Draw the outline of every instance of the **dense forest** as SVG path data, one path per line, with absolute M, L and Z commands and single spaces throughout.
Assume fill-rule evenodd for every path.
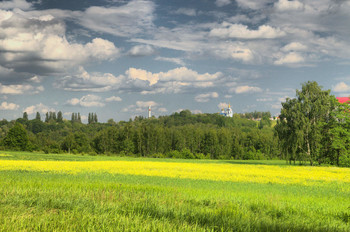
M 71 120 L 63 120 L 61 112 L 48 112 L 42 122 L 39 112 L 34 119 L 29 120 L 26 111 L 22 117 L 10 122 L 4 120 L 0 121 L 0 142 L 2 149 L 37 151 L 42 151 L 48 153 L 57 153 L 62 152 L 75 153 L 140 156 L 149 157 L 201 158 L 224 159 L 266 159 L 279 158 L 279 152 L 277 139 L 274 135 L 274 131 L 269 118 L 270 113 L 257 112 L 249 113 L 250 117 L 257 115 L 263 116 L 260 121 L 249 120 L 242 114 L 237 114 L 232 118 L 227 118 L 217 114 L 192 114 L 188 109 L 175 114 L 168 116 L 161 116 L 157 118 L 151 118 L 135 117 L 134 120 L 115 122 L 109 119 L 107 123 L 98 123 L 96 114 L 89 114 L 88 124 L 82 124 L 79 113 L 73 113 Z

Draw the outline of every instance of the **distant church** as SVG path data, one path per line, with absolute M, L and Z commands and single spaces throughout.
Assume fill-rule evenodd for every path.
M 230 106 L 230 105 L 229 103 L 228 108 L 224 109 L 222 109 L 220 115 L 227 117 L 233 117 L 233 112 Z

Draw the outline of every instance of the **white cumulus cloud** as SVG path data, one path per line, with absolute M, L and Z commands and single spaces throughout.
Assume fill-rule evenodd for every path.
M 51 112 L 55 112 L 56 110 L 45 105 L 41 103 L 38 104 L 26 107 L 23 111 L 23 112 L 27 112 L 30 115 L 35 114 L 37 112 L 42 113 Z
M 175 11 L 173 12 L 176 14 L 181 14 L 189 16 L 196 16 L 197 14 L 196 10 L 192 8 L 180 8 Z
M 136 104 L 136 106 L 143 108 L 150 107 L 148 106 L 154 107 L 159 105 L 159 104 L 153 101 L 137 101 Z
M 157 111 L 158 111 L 158 106 L 159 108 L 160 104 L 154 101 L 135 101 L 137 102 L 133 105 L 130 105 L 122 109 L 122 112 L 126 112 L 139 113 L 145 112 L 146 113 L 149 106 L 151 106 L 152 110 L 152 112 Z M 166 110 L 167 109 L 163 108 L 158 112 L 165 112 L 164 109 Z
M 106 33 L 118 36 L 129 36 L 142 33 L 153 28 L 153 24 L 154 16 L 155 5 L 152 1 L 144 0 L 130 0 L 127 4 L 116 7 L 110 7 L 94 6 L 87 8 L 84 12 L 80 12 L 76 14 L 77 19 L 80 24 L 85 27 L 91 30 L 99 32 Z
M 6 10 L 18 8 L 22 10 L 28 10 L 32 8 L 32 4 L 28 2 L 25 0 L 11 0 L 9 1 L 4 1 L 0 2 L 0 9 L 4 9 Z
M 333 87 L 333 91 L 336 92 L 346 92 L 350 91 L 350 86 L 344 82 L 341 82 L 339 83 L 334 86 Z
M 266 6 L 274 1 L 275 0 L 236 0 L 237 3 L 240 7 L 245 8 L 256 10 L 263 9 L 261 8 L 266 8 Z
M 183 66 L 185 66 L 185 62 L 180 58 L 172 57 L 161 57 L 159 56 L 154 59 L 158 61 L 163 61 L 170 62 Z
M 129 50 L 128 54 L 131 56 L 146 56 L 153 55 L 155 53 L 155 49 L 152 46 L 148 45 L 136 45 Z
M 231 0 L 216 0 L 215 3 L 218 7 L 222 7 L 230 4 L 231 2 Z
M 243 86 L 239 86 L 232 89 L 230 90 L 232 91 L 236 93 L 236 94 L 249 93 L 262 92 L 262 89 L 258 87 L 250 86 L 247 85 Z
M 16 95 L 29 94 L 37 94 L 45 90 L 43 86 L 33 86 L 28 84 L 20 85 L 2 85 L 0 82 L 0 94 Z
M 275 61 L 274 64 L 279 65 L 284 65 L 297 64 L 301 63 L 305 61 L 304 57 L 300 54 L 296 52 L 291 52 L 287 54 L 282 56 L 282 57 Z
M 216 92 L 210 92 L 212 93 L 200 94 L 195 97 L 195 101 L 200 102 L 207 102 L 211 99 L 214 98 L 218 98 L 219 96 L 220 95 Z
M 304 8 L 304 4 L 296 0 L 291 1 L 287 0 L 280 0 L 274 4 L 275 8 L 280 11 L 300 10 L 302 10 Z
M 106 102 L 121 102 L 122 100 L 122 98 L 116 96 L 112 96 L 110 97 L 105 99 Z
M 0 110 L 17 110 L 19 107 L 20 106 L 14 103 L 2 102 L 0 106 Z
M 101 97 L 96 95 L 89 94 L 84 96 L 79 99 L 77 98 L 73 98 L 67 101 L 66 103 L 69 105 L 75 106 L 90 107 L 102 107 L 105 105 L 102 101 L 102 99 Z
M 43 18 L 43 15 L 34 16 L 31 12 L 27 12 L 15 10 L 11 11 L 0 10 L 0 51 L 0 67 L 8 72 L 12 72 L 12 79 L 29 79 L 36 75 L 40 76 L 60 73 L 64 73 L 68 70 L 82 64 L 94 61 L 102 61 L 115 59 L 119 56 L 120 52 L 118 48 L 110 41 L 100 38 L 95 38 L 90 42 L 85 44 L 67 40 L 66 27 L 63 21 L 52 16 Z M 0 77 L 5 74 L 1 73 Z
M 110 73 L 89 73 L 82 67 L 80 67 L 75 75 L 66 76 L 57 80 L 54 84 L 55 88 L 60 88 L 69 91 L 78 91 L 101 92 L 105 92 L 110 90 L 117 89 L 121 86 L 125 79 L 125 77 L 121 75 L 119 76 L 115 76 Z
M 282 48 L 281 50 L 286 52 L 291 51 L 303 51 L 307 50 L 307 46 L 299 42 L 293 42 L 288 44 L 283 47 Z
M 214 80 L 222 76 L 222 72 L 218 72 L 214 74 L 204 73 L 205 74 L 200 74 L 197 72 L 193 70 L 189 69 L 185 67 L 184 67 L 173 69 L 166 72 L 153 73 L 145 70 L 133 68 L 131 68 L 125 73 L 127 74 L 129 78 L 134 79 L 147 80 L 150 84 L 151 86 L 159 82 L 157 81 L 176 81 L 193 82 L 197 82 Z
M 225 22 L 218 28 L 215 28 L 210 31 L 210 35 L 213 36 L 223 38 L 231 38 L 252 39 L 269 39 L 278 38 L 286 35 L 286 33 L 277 28 L 274 28 L 268 25 L 262 25 L 256 30 L 252 30 L 248 29 L 248 26 L 240 24 L 233 24 Z

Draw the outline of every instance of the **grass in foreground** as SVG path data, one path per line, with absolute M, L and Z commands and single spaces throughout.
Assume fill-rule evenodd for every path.
M 344 178 L 349 174 L 349 169 L 301 167 L 232 164 L 222 162 L 211 162 L 160 160 L 153 162 L 142 159 L 104 161 L 102 157 L 95 158 L 101 161 L 69 162 L 78 171 L 72 172 L 64 168 L 66 164 L 62 161 L 40 161 L 47 164 L 45 169 L 36 169 L 35 165 L 41 162 L 32 161 L 29 169 L 14 165 L 11 170 L 5 166 L 6 156 L 0 156 L 0 231 L 53 231 L 102 231 L 209 231 L 349 231 L 350 223 L 350 193 L 348 179 Z M 289 168 L 309 168 L 309 174 L 324 172 L 336 174 L 340 178 L 324 179 L 310 182 L 310 176 L 298 176 L 290 175 L 296 171 Z M 267 181 L 253 181 L 256 175 L 271 179 L 266 173 L 276 174 L 287 179 L 298 178 L 299 182 Z M 221 180 L 215 176 L 226 175 L 225 170 L 240 170 L 232 173 L 235 177 L 251 173 L 251 179 Z M 138 174 L 125 172 L 133 168 L 136 163 L 140 163 L 137 169 L 146 172 Z M 189 173 L 187 177 L 179 177 L 166 175 L 167 172 Z M 144 175 L 158 169 L 163 166 L 162 175 Z M 210 179 L 198 178 L 214 170 L 216 174 Z M 50 162 L 61 167 L 61 171 L 50 169 Z M 114 164 L 129 163 L 129 168 L 122 169 Z M 108 163 L 114 163 L 113 169 L 105 168 Z M 85 169 L 85 165 L 96 168 Z M 275 172 L 280 169 L 285 172 Z M 11 162 L 23 162 L 12 160 Z

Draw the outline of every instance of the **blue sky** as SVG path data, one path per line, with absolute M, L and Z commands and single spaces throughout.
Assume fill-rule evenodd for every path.
M 129 119 L 139 115 L 147 116 L 147 107 L 151 104 L 154 116 L 165 115 L 188 108 L 194 113 L 215 113 L 230 103 L 234 112 L 269 111 L 274 115 L 278 113 L 285 98 L 295 96 L 295 89 L 300 88 L 302 83 L 312 79 L 337 96 L 350 96 L 350 1 L 340 0 L 255 0 L 130 0 L 37 0 L 33 1 L 13 0 L 0 2 L 0 118 L 17 119 L 25 110 L 32 119 L 37 111 L 44 115 L 47 111 L 62 111 L 68 120 L 72 112 L 80 112 L 85 121 L 89 112 L 96 112 L 100 121 L 104 122 L 111 118 L 116 121 Z

